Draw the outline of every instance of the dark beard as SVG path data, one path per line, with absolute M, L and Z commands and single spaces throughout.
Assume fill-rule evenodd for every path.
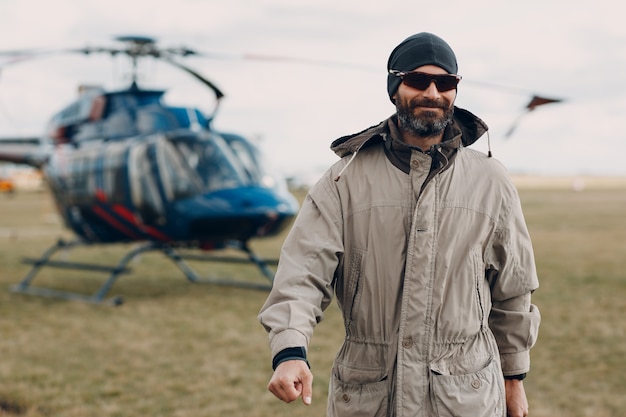
M 400 128 L 420 137 L 433 137 L 439 135 L 451 121 L 454 111 L 452 106 L 449 106 L 445 103 L 440 103 L 429 100 L 415 100 L 409 103 L 397 101 L 397 110 L 399 125 Z M 444 114 L 440 117 L 436 116 L 435 112 L 423 112 L 420 116 L 416 116 L 414 112 L 416 107 L 425 107 L 440 108 L 444 110 Z

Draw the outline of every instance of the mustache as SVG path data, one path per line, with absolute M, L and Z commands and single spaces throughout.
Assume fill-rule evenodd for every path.
M 445 110 L 449 108 L 448 102 L 426 99 L 420 98 L 416 98 L 410 102 L 411 107 L 413 108 L 417 107 L 438 108 Z

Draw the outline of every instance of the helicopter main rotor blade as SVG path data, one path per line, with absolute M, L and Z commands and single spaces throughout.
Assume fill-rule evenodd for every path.
M 81 54 L 88 55 L 94 53 L 107 53 L 113 56 L 122 53 L 126 54 L 126 51 L 118 48 L 88 47 L 83 48 L 74 48 L 52 49 L 30 49 L 6 51 L 0 51 L 0 69 L 6 66 L 18 63 L 23 61 L 40 58 L 48 56 L 68 54 Z
M 380 72 L 380 69 L 370 66 L 351 63 L 343 61 L 337 61 L 289 56 L 261 54 L 252 53 L 236 54 L 201 52 L 190 50 L 183 50 L 189 55 L 193 55 L 202 58 L 224 60 L 239 60 L 284 63 L 290 63 L 337 68 L 355 69 L 356 70 L 372 72 Z
M 212 90 L 216 98 L 216 109 L 224 93 L 214 84 L 196 71 L 174 59 L 178 57 L 182 58 L 192 56 L 209 59 L 220 60 L 235 60 L 258 61 L 276 63 L 299 64 L 310 66 L 318 66 L 386 74 L 382 68 L 346 62 L 289 56 L 262 54 L 235 54 L 198 51 L 184 47 L 174 47 L 162 48 L 158 46 L 154 38 L 143 36 L 119 36 L 114 39 L 124 44 L 117 46 L 89 46 L 80 48 L 51 50 L 33 49 L 28 49 L 8 51 L 0 51 L 0 71 L 5 66 L 21 62 L 28 59 L 46 55 L 69 53 L 90 55 L 91 54 L 108 54 L 112 56 L 125 55 L 131 59 L 133 64 L 133 83 L 136 79 L 136 71 L 137 63 L 140 58 L 150 57 L 164 61 L 187 73 Z M 462 83 L 472 86 L 483 88 L 488 88 L 510 94 L 532 94 L 525 89 L 485 82 L 473 79 L 465 78 Z
M 210 81 L 194 70 L 170 58 L 166 57 L 159 57 L 164 61 L 186 72 L 210 88 L 214 93 L 218 101 L 224 97 L 224 93 L 214 84 Z

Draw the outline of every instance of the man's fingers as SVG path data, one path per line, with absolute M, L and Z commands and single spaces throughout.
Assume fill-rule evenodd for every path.
M 289 403 L 297 399 L 300 395 L 300 390 L 296 388 L 297 381 L 296 383 L 291 379 L 285 376 L 278 378 L 273 378 L 268 386 L 268 388 L 276 397 L 285 402 Z
M 312 386 L 313 376 L 307 369 L 303 376 L 301 381 L 302 389 L 302 400 L 305 405 L 311 405 L 312 401 Z

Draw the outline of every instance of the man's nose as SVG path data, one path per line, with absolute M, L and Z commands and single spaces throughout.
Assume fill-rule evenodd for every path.
M 426 89 L 423 94 L 425 97 L 432 98 L 437 98 L 440 96 L 440 92 L 437 88 L 435 81 L 431 81 L 429 85 Z

